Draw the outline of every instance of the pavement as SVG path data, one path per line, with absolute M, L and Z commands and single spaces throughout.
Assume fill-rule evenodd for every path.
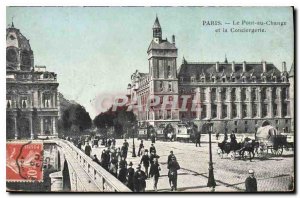
M 241 192 L 245 190 L 244 180 L 248 177 L 247 173 L 249 169 L 254 169 L 258 185 L 258 191 L 287 191 L 291 176 L 294 176 L 294 151 L 283 151 L 283 155 L 279 157 L 270 156 L 263 159 L 255 157 L 252 161 L 239 159 L 231 160 L 226 154 L 222 159 L 217 152 L 217 140 L 212 137 L 212 154 L 214 170 L 214 175 L 217 185 L 214 192 Z M 158 155 L 160 156 L 159 161 L 161 168 L 160 177 L 158 183 L 158 192 L 170 192 L 170 187 L 168 179 L 167 158 L 172 149 L 181 168 L 178 172 L 178 192 L 209 192 L 213 190 L 207 187 L 208 175 L 208 163 L 209 159 L 208 146 L 208 136 L 201 136 L 201 147 L 197 147 L 192 143 L 170 142 L 156 141 L 155 145 Z M 132 139 L 128 139 L 129 147 L 127 162 L 132 161 L 134 169 L 140 161 L 141 157 L 132 157 Z M 146 179 L 146 191 L 153 192 L 153 178 Z M 106 147 L 101 146 L 100 147 L 92 149 L 92 155 L 95 154 L 100 158 L 102 150 Z M 117 139 L 116 143 L 116 147 L 121 147 L 123 143 L 124 139 Z M 145 148 L 149 150 L 151 143 L 152 142 L 143 140 Z M 136 155 L 137 154 L 140 141 L 136 139 L 135 140 Z

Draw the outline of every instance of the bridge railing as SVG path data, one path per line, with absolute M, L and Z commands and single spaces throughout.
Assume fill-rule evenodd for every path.
M 65 140 L 64 140 L 58 139 L 60 140 L 56 140 L 56 143 L 62 147 L 64 149 L 68 149 L 71 153 L 73 158 L 75 158 L 77 162 L 78 162 L 80 166 L 86 173 L 90 178 L 90 182 L 92 182 L 98 187 L 97 191 L 102 192 L 131 192 L 131 190 L 125 185 L 94 161 L 73 144 Z

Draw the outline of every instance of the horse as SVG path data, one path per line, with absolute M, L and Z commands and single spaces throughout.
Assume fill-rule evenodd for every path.
M 239 151 L 240 156 L 243 158 L 244 158 L 245 151 L 247 151 L 249 153 L 250 161 L 252 161 L 251 153 L 254 159 L 255 155 L 255 151 L 258 149 L 259 145 L 259 142 L 258 142 L 254 140 L 249 140 L 251 141 L 244 141 L 243 146 Z
M 237 143 L 236 138 L 235 136 L 230 136 L 231 140 L 230 142 L 227 142 L 225 138 L 221 143 L 218 143 L 218 146 L 222 152 L 223 155 L 225 153 L 228 154 L 232 151 L 236 151 L 242 148 L 242 143 Z

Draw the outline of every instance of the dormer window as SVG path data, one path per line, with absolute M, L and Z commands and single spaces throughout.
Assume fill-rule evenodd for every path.
M 231 80 L 232 82 L 236 82 L 236 78 L 233 76 L 232 75 Z
M 191 78 L 191 82 L 195 82 L 195 76 L 192 76 Z
M 21 108 L 27 108 L 28 104 L 27 103 L 27 99 L 28 101 L 27 97 L 23 96 L 25 97 L 21 97 Z
M 172 83 L 169 83 L 168 86 L 168 91 L 171 92 L 172 92 Z
M 256 82 L 256 76 L 252 76 L 252 82 Z
M 267 82 L 267 80 L 266 76 L 262 76 L 262 80 L 263 82 Z
M 7 106 L 5 107 L 8 109 L 12 107 L 12 101 L 11 96 L 7 96 L 6 101 Z
M 272 80 L 273 78 L 273 82 L 277 82 L 277 77 L 275 76 L 273 76 Z
M 201 82 L 204 83 L 205 81 L 205 77 L 203 77 L 205 76 L 201 77 Z
M 212 78 L 212 82 L 216 83 L 216 77 L 214 75 Z
M 282 82 L 287 82 L 287 79 L 284 75 L 282 78 Z

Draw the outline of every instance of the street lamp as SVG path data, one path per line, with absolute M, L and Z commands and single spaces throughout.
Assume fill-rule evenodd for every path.
M 213 122 L 212 124 L 209 120 L 208 125 L 209 141 L 209 173 L 207 187 L 212 187 L 214 192 L 214 189 L 216 185 L 215 178 L 214 180 L 213 166 L 212 157 L 211 140 L 211 134 L 213 130 Z
M 133 144 L 132 157 L 136 157 L 135 146 L 134 138 L 135 138 L 136 123 L 137 122 L 134 122 L 133 125 L 133 132 L 132 130 L 133 138 Z

